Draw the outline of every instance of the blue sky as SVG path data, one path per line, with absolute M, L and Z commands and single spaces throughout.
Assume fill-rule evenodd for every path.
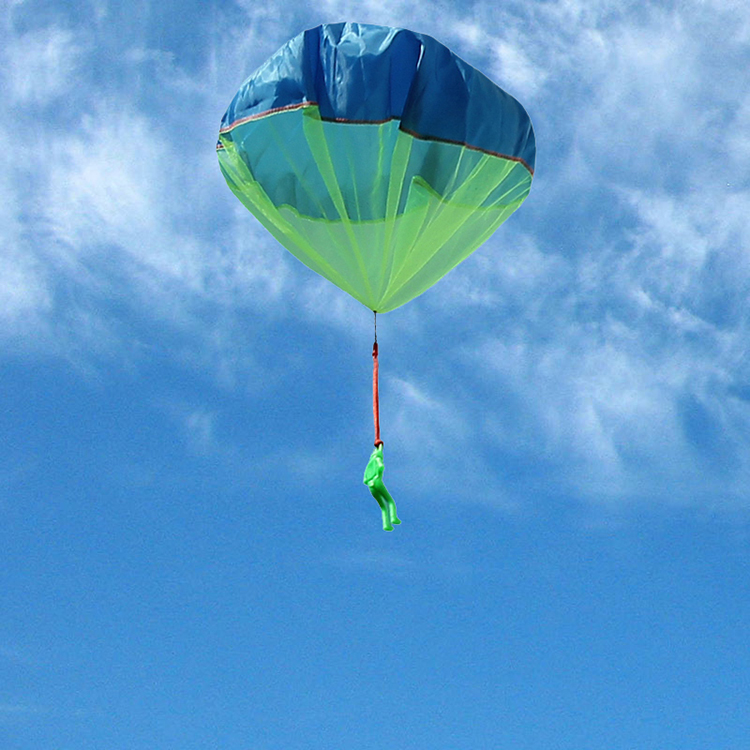
M 3 750 L 347 748 L 593 750 L 741 748 L 750 734 L 750 373 L 748 299 L 750 292 L 750 10 L 744 0 L 687 0 L 677 3 L 557 0 L 497 3 L 317 2 L 77 2 L 8 0 L 2 8 L 0 156 L 0 741 Z M 322 22 L 345 20 L 403 26 L 438 38 L 522 101 L 534 123 L 539 153 L 529 200 L 485 245 L 435 287 L 404 308 L 379 317 L 382 422 L 388 482 L 404 524 L 387 535 L 361 477 L 371 446 L 371 313 L 283 251 L 231 194 L 219 172 L 214 149 L 220 118 L 241 82 L 288 38 Z

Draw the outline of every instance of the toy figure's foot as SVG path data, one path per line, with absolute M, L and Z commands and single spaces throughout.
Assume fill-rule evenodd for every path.
M 386 508 L 382 508 L 382 513 L 383 531 L 392 531 L 393 527 L 390 521 L 388 512 Z
M 396 525 L 400 525 L 401 524 L 401 520 L 397 517 L 393 517 L 391 520 L 392 524 Z

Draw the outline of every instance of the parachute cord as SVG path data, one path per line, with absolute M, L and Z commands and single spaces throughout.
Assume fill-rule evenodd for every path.
M 383 441 L 380 438 L 379 408 L 378 373 L 379 369 L 378 360 L 377 325 L 377 314 L 375 311 L 375 337 L 372 354 L 373 358 L 373 412 L 375 439 L 374 444 L 376 448 L 383 445 Z

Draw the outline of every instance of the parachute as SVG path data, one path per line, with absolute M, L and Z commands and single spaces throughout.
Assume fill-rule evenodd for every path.
M 377 314 L 392 311 L 422 294 L 481 245 L 519 207 L 529 194 L 534 171 L 535 141 L 530 118 L 519 102 L 435 39 L 404 29 L 353 23 L 319 25 L 291 39 L 242 84 L 222 119 L 217 146 L 220 168 L 232 192 L 291 254 Z M 374 349 L 374 405 L 377 410 L 377 340 Z M 377 412 L 375 449 L 382 445 Z

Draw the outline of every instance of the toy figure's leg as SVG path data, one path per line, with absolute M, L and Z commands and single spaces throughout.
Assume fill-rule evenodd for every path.
M 375 496 L 381 508 L 383 525 L 383 530 L 388 531 L 392 531 L 393 529 L 390 519 L 389 507 L 387 502 L 383 496 L 379 493 Z
M 395 502 L 382 481 L 383 480 L 376 480 L 374 484 L 381 497 L 386 505 L 389 522 L 396 525 L 400 524 L 401 522 L 397 515 Z
M 371 493 L 380 506 L 382 514 L 383 528 L 386 531 L 392 531 L 393 527 L 391 524 L 388 504 L 386 500 L 382 495 L 378 487 L 368 485 Z
M 383 484 L 382 486 L 382 492 L 385 499 L 387 503 L 388 508 L 389 516 L 391 523 L 398 526 L 401 522 L 397 515 L 395 502 L 390 494 Z

